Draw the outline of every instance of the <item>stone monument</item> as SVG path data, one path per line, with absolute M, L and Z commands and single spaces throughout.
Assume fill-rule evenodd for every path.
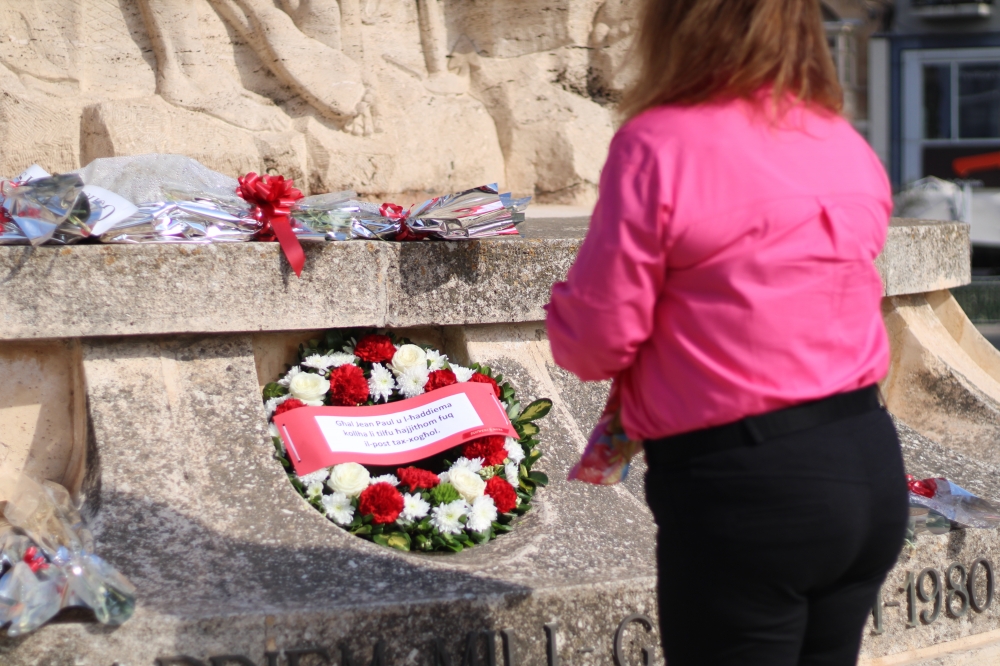
M 184 154 L 232 177 L 248 171 L 279 173 L 295 179 L 307 194 L 350 189 L 374 198 L 396 198 L 400 203 L 498 180 L 517 195 L 533 195 L 539 203 L 593 204 L 598 177 L 613 130 L 611 105 L 628 74 L 619 68 L 631 32 L 627 0 L 471 0 L 137 0 L 0 0 L 0 173 L 11 177 L 36 161 L 52 173 L 73 170 L 99 157 L 159 152 Z
M 82 498 L 102 554 L 137 585 L 139 601 L 135 616 L 117 629 L 71 614 L 23 638 L 0 637 L 0 663 L 11 666 L 40 664 L 273 666 L 322 664 L 625 664 L 663 663 L 656 629 L 654 527 L 643 500 L 641 461 L 621 487 L 596 487 L 564 480 L 604 402 L 606 385 L 582 384 L 553 364 L 541 319 L 551 283 L 564 277 L 581 241 L 578 222 L 526 221 L 523 238 L 445 243 L 346 242 L 307 246 L 307 268 L 297 280 L 283 264 L 277 244 L 0 247 L 0 377 L 0 465 L 64 483 Z M 301 342 L 322 328 L 389 326 L 442 349 L 458 362 L 483 362 L 502 370 L 525 400 L 551 396 L 555 406 L 544 424 L 542 469 L 553 479 L 512 533 L 452 557 L 400 553 L 351 536 L 311 509 L 290 487 L 269 443 L 259 387 L 277 376 Z M 885 287 L 885 315 L 893 343 L 892 370 L 882 389 L 898 416 L 909 470 L 918 476 L 945 475 L 990 500 L 1000 500 L 995 458 L 982 433 L 962 439 L 963 422 L 976 422 L 989 433 L 991 357 L 946 290 L 970 281 L 967 225 L 895 220 L 878 264 Z M 862 660 L 865 665 L 986 663 L 1000 655 L 1000 603 L 994 603 L 993 567 L 1000 551 L 997 531 L 967 530 L 939 536 L 922 535 L 893 570 L 865 631 Z

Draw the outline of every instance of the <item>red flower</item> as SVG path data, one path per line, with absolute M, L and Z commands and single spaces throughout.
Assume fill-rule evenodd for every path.
M 429 489 L 435 487 L 441 482 L 437 475 L 429 471 L 411 466 L 406 468 L 398 468 L 396 475 L 400 482 L 400 485 L 408 487 L 411 491 L 415 491 L 419 489 Z
M 370 334 L 359 340 L 353 352 L 355 356 L 364 361 L 375 363 L 383 363 L 391 361 L 396 351 L 395 347 L 389 337 L 385 335 L 374 334 Z
M 488 384 L 492 386 L 498 400 L 501 396 L 501 390 L 496 381 L 484 374 L 477 372 L 476 371 L 468 381 L 472 382 Z
M 453 371 L 447 369 L 443 369 L 430 372 L 424 387 L 426 392 L 452 385 L 457 383 L 457 378 Z
M 397 519 L 404 507 L 404 500 L 401 493 L 389 483 L 381 482 L 368 486 L 359 496 L 359 510 L 362 515 L 372 514 L 374 524 L 392 523 Z
M 369 388 L 363 372 L 360 368 L 352 364 L 345 364 L 334 369 L 330 376 L 330 395 L 332 406 L 356 406 L 366 401 L 369 396 Z
M 272 417 L 276 417 L 281 414 L 298 408 L 306 406 L 302 401 L 293 398 L 289 398 L 277 406 Z
M 486 436 L 473 440 L 463 446 L 463 455 L 467 458 L 482 458 L 484 466 L 501 465 L 507 456 L 507 452 L 504 447 L 505 440 L 505 436 Z
M 516 507 L 517 497 L 513 486 L 501 477 L 497 476 L 493 476 L 486 482 L 485 494 L 492 498 L 499 513 L 508 513 Z

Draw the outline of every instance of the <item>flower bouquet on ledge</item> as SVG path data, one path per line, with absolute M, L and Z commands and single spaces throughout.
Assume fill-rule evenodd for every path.
M 450 362 L 446 355 L 388 332 L 336 330 L 299 348 L 299 363 L 290 367 L 278 381 L 267 384 L 262 392 L 276 454 L 298 494 L 330 520 L 355 535 L 398 550 L 459 552 L 510 531 L 514 519 L 530 510 L 535 490 L 549 482 L 545 474 L 532 469 L 540 458 L 538 421 L 550 411 L 551 400 L 539 399 L 522 408 L 511 385 L 489 367 L 474 364 L 468 368 Z M 407 463 L 389 464 L 388 460 L 403 460 Z

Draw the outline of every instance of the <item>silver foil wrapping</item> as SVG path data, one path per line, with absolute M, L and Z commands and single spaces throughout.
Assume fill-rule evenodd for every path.
M 491 184 L 432 199 L 412 208 L 406 218 L 406 224 L 416 235 L 451 240 L 477 238 L 499 235 L 506 230 L 512 229 L 524 220 L 524 211 L 531 198 L 513 199 L 510 193 L 499 193 L 497 184 Z
M 15 181 L 3 181 L 0 185 L 0 194 L 3 198 L 2 205 L 17 231 L 10 229 L 11 221 L 5 222 L 4 231 L 0 238 L 4 244 L 23 244 L 40 245 L 44 243 L 63 244 L 77 242 L 90 236 L 93 224 L 101 215 L 101 210 L 93 208 L 83 192 L 84 183 L 76 174 L 63 174 L 33 180 L 23 183 Z

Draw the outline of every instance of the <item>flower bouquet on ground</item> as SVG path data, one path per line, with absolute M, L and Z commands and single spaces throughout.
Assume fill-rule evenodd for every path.
M 371 331 L 329 331 L 322 340 L 311 340 L 299 349 L 299 362 L 262 391 L 277 456 L 298 493 L 330 520 L 355 535 L 402 551 L 459 551 L 486 542 L 512 529 L 512 520 L 530 510 L 535 490 L 548 482 L 546 475 L 532 469 L 540 458 L 537 421 L 548 413 L 552 401 L 541 398 L 522 408 L 511 385 L 489 367 L 473 364 L 470 368 L 451 363 L 445 354 L 391 334 Z M 274 418 L 304 407 L 370 407 L 408 400 L 467 382 L 484 385 L 491 390 L 477 389 L 505 411 L 504 421 L 518 436 L 485 435 L 404 465 L 390 466 L 342 462 L 300 476 Z M 455 393 L 452 389 L 439 392 L 444 395 Z
M 907 474 L 909 493 L 910 518 L 908 530 L 908 540 L 912 543 L 916 535 L 925 531 L 935 534 L 943 534 L 957 529 L 976 528 L 994 528 L 1000 525 L 1000 510 L 988 501 L 976 496 L 953 482 L 943 477 L 919 479 Z

